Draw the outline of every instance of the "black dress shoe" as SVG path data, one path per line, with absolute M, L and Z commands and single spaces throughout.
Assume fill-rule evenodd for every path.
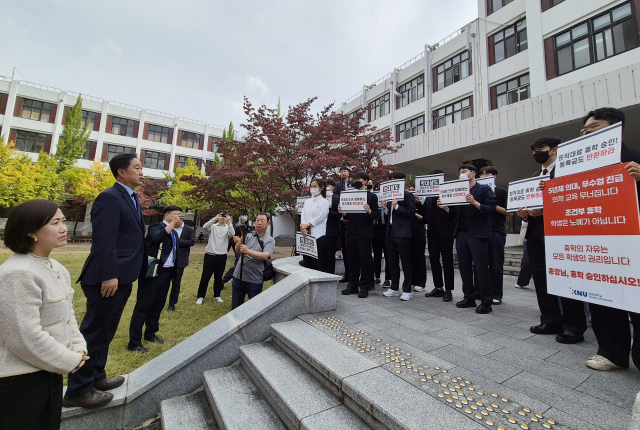
M 345 295 L 347 295 L 359 293 L 358 288 L 352 288 L 350 287 L 343 290 L 342 289 L 342 294 Z
M 530 327 L 530 331 L 531 333 L 544 335 L 549 334 L 558 334 L 562 333 L 563 330 L 561 326 L 552 326 L 545 324 L 538 324 L 540 325 Z
M 94 408 L 98 407 L 110 402 L 114 397 L 112 393 L 106 393 L 95 388 L 79 396 L 74 396 L 72 397 L 65 394 L 62 403 L 63 406 L 67 408 L 73 407 Z
M 446 290 L 444 293 L 443 297 L 443 301 L 446 302 L 451 302 L 452 300 L 452 293 L 450 290 Z
M 386 288 L 390 287 L 391 283 L 389 280 L 385 280 L 383 284 L 383 287 L 388 287 Z
M 152 336 L 154 337 L 146 338 L 145 336 L 145 341 L 158 344 L 163 344 L 164 342 L 164 341 L 160 339 L 156 336 Z
M 370 289 L 365 288 L 361 288 L 358 294 L 358 297 L 361 298 L 367 298 L 368 296 L 368 290 Z
M 483 302 L 475 309 L 476 313 L 481 314 L 487 314 L 491 312 L 492 312 L 492 308 L 490 304 L 488 303 Z
M 168 312 L 174 312 L 175 310 L 175 305 L 171 304 L 170 304 L 167 309 Z
M 149 350 L 142 346 L 138 346 L 128 345 L 127 348 L 128 351 L 134 352 L 145 353 L 149 352 Z
M 557 342 L 565 344 L 576 344 L 584 341 L 584 337 L 582 334 L 578 334 L 572 331 L 565 330 L 557 336 L 556 339 Z
M 445 294 L 444 290 L 436 288 L 435 287 L 432 291 L 425 294 L 425 297 L 443 297 Z
M 94 383 L 94 388 L 101 391 L 108 391 L 116 388 L 120 386 L 125 382 L 125 378 L 122 376 L 117 376 L 113 377 L 108 377 L 98 382 Z
M 341 283 L 345 283 L 348 282 L 348 278 L 344 277 L 342 278 L 337 282 Z
M 464 298 L 464 299 L 456 303 L 456 307 L 460 308 L 464 308 L 477 307 L 475 300 Z

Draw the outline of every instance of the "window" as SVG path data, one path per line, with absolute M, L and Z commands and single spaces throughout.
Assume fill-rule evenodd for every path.
M 198 149 L 199 148 L 200 140 L 200 135 L 195 133 L 186 131 L 182 131 L 182 139 L 180 145 L 181 146 L 185 147 Z
M 467 119 L 471 117 L 471 107 L 470 98 L 466 98 L 462 100 L 434 111 L 434 129 Z
M 135 125 L 135 121 L 131 119 L 127 119 L 123 118 L 113 117 L 112 120 L 111 133 L 113 134 L 130 137 L 133 137 L 133 134 Z
M 440 90 L 469 76 L 470 69 L 469 64 L 469 51 L 465 51 L 441 64 L 437 67 L 437 90 Z
M 49 122 L 52 108 L 52 104 L 39 101 L 36 100 L 24 99 L 23 102 L 21 114 L 21 117 L 38 121 Z
M 360 114 L 362 110 L 361 109 L 357 109 L 357 110 L 348 114 L 348 119 L 349 121 Z M 366 123 L 366 119 L 364 115 L 363 116 L 360 120 L 359 123 L 360 126 L 364 126 Z
M 85 111 L 87 110 L 82 110 L 82 125 L 83 127 L 88 124 L 88 129 L 93 131 L 96 120 L 96 118 L 97 114 L 95 112 Z
M 638 47 L 638 39 L 636 33 L 636 28 L 630 3 L 626 3 L 601 15 L 582 23 L 555 37 L 556 62 L 558 75 L 564 74 L 629 50 Z
M 26 152 L 38 153 L 44 150 L 47 135 L 44 134 L 19 130 L 18 130 L 16 134 L 15 144 L 15 148 L 21 151 Z
M 556 6 L 566 0 L 551 0 L 551 7 L 552 7 Z
M 401 141 L 420 134 L 424 133 L 424 116 L 420 116 L 412 120 L 410 120 L 397 126 L 396 141 Z
M 191 157 L 185 156 L 178 156 L 178 162 L 176 167 L 185 168 L 190 158 Z M 195 165 L 197 166 L 197 160 L 194 161 L 196 161 Z
M 87 141 L 86 145 L 85 146 L 85 151 L 82 156 L 81 159 L 88 160 L 90 160 L 90 155 L 92 144 L 96 142 Z
M 500 9 L 513 1 L 514 0 L 489 0 L 491 3 L 492 8 L 492 12 L 494 12 Z
M 143 168 L 159 169 L 163 171 L 165 163 L 166 155 L 162 153 L 145 150 L 144 163 Z
M 168 142 L 169 128 L 151 124 L 149 124 L 148 135 L 147 140 L 152 141 L 164 143 L 172 143 Z
M 369 104 L 369 120 L 370 122 L 380 118 L 390 112 L 390 94 L 388 93 L 383 96 L 375 100 Z
M 135 148 L 129 147 L 120 146 L 108 144 L 107 147 L 107 158 L 106 162 L 108 162 L 116 155 L 126 153 L 133 153 L 135 150 Z
M 403 107 L 415 101 L 424 97 L 424 75 L 421 75 L 398 87 L 398 92 L 402 95 L 400 99 L 400 106 L 398 107 Z
M 496 86 L 496 99 L 493 103 L 493 109 L 498 108 L 524 100 L 528 99 L 530 95 L 529 73 L 513 79 Z
M 527 39 L 526 20 L 525 18 L 499 32 L 493 35 L 494 51 L 494 64 L 512 56 L 527 49 L 528 45 Z

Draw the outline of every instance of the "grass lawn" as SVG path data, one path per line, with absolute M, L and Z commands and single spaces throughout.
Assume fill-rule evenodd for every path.
M 189 266 L 185 269 L 178 303 L 174 313 L 166 312 L 166 306 L 160 317 L 160 330 L 157 336 L 165 341 L 163 345 L 154 344 L 143 341 L 143 345 L 150 351 L 146 354 L 134 353 L 127 351 L 129 323 L 136 299 L 137 283 L 134 283 L 132 293 L 125 308 L 115 337 L 111 344 L 106 369 L 108 375 L 115 376 L 129 373 L 177 344 L 227 313 L 231 310 L 231 283 L 227 283 L 221 295 L 224 303 L 214 302 L 212 288 L 213 278 L 210 282 L 206 298 L 203 304 L 199 306 L 195 304 L 204 257 L 203 253 L 191 254 Z M 88 252 L 67 252 L 68 247 L 52 252 L 52 257 L 65 266 L 70 273 L 73 283 L 78 277 Z M 74 284 L 74 308 L 79 325 L 86 312 L 86 299 L 79 284 Z M 4 251 L 0 256 L 0 264 L 7 260 L 12 254 Z M 227 262 L 227 269 L 233 265 L 233 257 L 230 253 Z M 265 289 L 271 286 L 272 281 L 265 284 Z

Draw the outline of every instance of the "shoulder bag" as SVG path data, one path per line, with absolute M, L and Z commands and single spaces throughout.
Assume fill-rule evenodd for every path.
M 274 279 L 276 275 L 275 270 L 272 263 L 270 261 L 266 260 L 264 261 L 263 280 L 264 281 L 268 281 Z M 261 247 L 261 251 L 264 252 L 264 244 L 257 234 L 256 237 Z

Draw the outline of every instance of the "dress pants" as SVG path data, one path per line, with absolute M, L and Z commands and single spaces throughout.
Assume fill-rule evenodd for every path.
M 324 248 L 326 263 L 326 272 L 331 274 L 335 274 L 335 257 L 338 239 L 338 236 L 325 236 L 325 250 Z
M 223 287 L 222 277 L 226 266 L 227 256 L 226 254 L 219 255 L 205 254 L 202 272 L 197 295 L 200 298 L 205 298 L 209 282 L 212 276 L 214 277 L 214 283 L 213 287 L 214 291 L 214 297 L 219 297 Z
M 467 231 L 458 231 L 456 238 L 456 247 L 460 272 L 463 284 L 462 288 L 465 299 L 475 300 L 476 293 L 480 295 L 482 302 L 491 305 L 493 297 L 493 289 L 489 267 L 488 254 L 488 238 L 475 238 Z M 474 266 L 477 276 L 477 293 L 474 285 Z
M 443 287 L 448 291 L 454 290 L 454 274 L 453 251 L 454 239 L 451 237 L 440 237 L 434 227 L 433 231 L 429 232 L 427 237 L 429 256 L 434 285 L 437 288 L 442 289 Z M 440 255 L 442 258 L 442 266 L 440 262 Z M 444 283 L 443 280 L 443 268 L 444 270 Z
M 381 275 L 382 263 L 382 257 L 384 252 L 385 272 L 385 280 L 390 279 L 390 275 L 388 261 L 388 257 L 386 247 L 386 240 L 383 236 L 382 238 L 375 238 L 372 240 L 374 272 L 376 279 L 380 279 Z
M 522 259 L 521 260 L 521 267 L 517 281 L 517 286 L 524 287 L 529 285 L 531 278 L 531 270 L 529 258 L 528 253 L 528 248 L 525 240 L 525 245 Z
M 545 250 L 544 239 L 533 238 L 527 240 L 527 249 L 538 302 L 541 313 L 541 323 L 554 327 L 562 327 L 581 336 L 585 331 L 587 326 L 584 305 L 582 301 L 575 300 L 548 294 L 547 289 Z M 562 311 L 560 307 L 560 301 L 562 304 Z
M 184 268 L 177 268 L 175 276 L 172 281 L 171 291 L 169 297 L 169 306 L 177 304 L 179 296 L 182 276 L 184 272 Z
M 63 380 L 63 375 L 42 371 L 0 378 L 0 426 L 0 430 L 56 430 L 60 428 L 62 406 Z
M 245 300 L 245 296 L 248 296 L 249 300 L 261 293 L 263 288 L 263 283 L 252 283 L 245 281 L 241 281 L 237 278 L 234 277 L 232 280 L 232 301 L 231 308 L 232 310 L 243 304 Z
M 87 344 L 89 360 L 75 373 L 68 375 L 68 385 L 67 394 L 72 397 L 81 395 L 91 390 L 95 383 L 106 378 L 105 369 L 110 343 L 115 335 L 123 310 L 132 291 L 132 283 L 127 284 L 119 284 L 115 294 L 110 297 L 102 297 L 101 290 L 101 285 L 81 285 L 83 291 L 87 300 L 87 311 L 80 326 L 80 330 Z
M 393 225 L 390 225 L 389 232 L 386 241 L 386 248 L 388 252 L 388 259 L 391 282 L 390 290 L 399 291 L 400 267 L 400 262 L 402 262 L 402 267 L 404 278 L 402 288 L 404 293 L 411 293 L 412 279 L 411 238 L 403 239 L 397 238 L 394 232 Z
M 145 329 L 144 334 L 145 339 L 153 338 L 159 330 L 159 321 L 160 315 L 165 305 L 172 278 L 175 276 L 176 268 L 169 268 L 159 267 L 157 276 L 153 278 L 146 278 L 140 282 L 137 292 L 137 300 L 133 312 L 130 325 L 129 336 L 129 347 L 141 346 L 141 339 L 144 325 Z
M 419 224 L 412 225 L 411 250 L 412 284 L 424 288 L 426 287 L 427 278 L 425 249 L 426 247 L 426 233 L 423 225 Z
M 373 260 L 371 252 L 371 247 L 372 239 L 363 238 L 359 233 L 351 233 L 346 237 L 349 262 L 349 279 L 347 287 L 353 291 L 359 290 L 368 290 L 374 286 L 374 281 Z
M 503 296 L 503 278 L 504 274 L 503 270 L 505 254 L 506 235 L 494 232 L 488 242 L 489 260 L 489 265 L 493 289 L 493 298 L 495 299 L 502 300 Z
M 598 350 L 597 354 L 605 357 L 620 367 L 629 368 L 629 350 L 631 349 L 632 360 L 637 368 L 640 369 L 640 314 L 591 303 L 589 305 L 591 313 L 591 324 L 598 343 Z M 629 323 L 629 317 L 633 326 L 633 344 L 632 342 L 631 329 Z
M 339 231 L 340 242 L 345 270 L 344 277 L 348 279 L 351 272 L 349 268 L 349 263 L 348 246 L 347 242 L 348 242 L 346 235 L 346 228 L 342 222 Z M 358 282 L 356 279 L 356 283 Z

